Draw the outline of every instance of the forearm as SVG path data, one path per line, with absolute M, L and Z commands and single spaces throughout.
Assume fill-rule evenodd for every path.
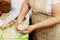
M 50 18 L 46 20 L 41 22 L 34 25 L 36 28 L 48 27 L 58 23 L 60 22 L 59 18 L 53 17 L 51 18 Z
M 18 17 L 18 19 L 19 17 L 22 21 L 28 12 L 30 8 L 27 2 L 25 1 L 22 5 L 22 7 L 20 13 Z

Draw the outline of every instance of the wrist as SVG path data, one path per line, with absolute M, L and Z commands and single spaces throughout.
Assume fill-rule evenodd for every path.
M 21 21 L 24 19 L 22 17 L 18 17 L 18 20 Z
M 35 25 L 30 25 L 35 29 L 37 29 L 37 26 Z
M 35 29 L 41 28 L 41 24 L 37 23 L 36 25 L 35 23 Z
M 27 18 L 25 17 L 19 16 L 18 19 L 21 19 L 19 20 L 23 21 Z

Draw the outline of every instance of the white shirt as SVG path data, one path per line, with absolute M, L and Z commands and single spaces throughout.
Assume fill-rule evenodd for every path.
M 49 0 L 47 1 L 46 10 L 49 15 L 53 14 L 52 13 L 52 4 L 60 3 L 60 0 Z

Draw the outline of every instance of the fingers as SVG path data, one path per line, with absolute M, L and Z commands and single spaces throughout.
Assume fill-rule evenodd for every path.
M 25 30 L 19 30 L 23 33 L 24 33 L 28 34 L 32 32 L 34 30 L 29 27 L 26 28 L 23 29 Z
M 25 31 L 29 30 L 29 27 L 27 27 L 22 30 Z
M 21 22 L 18 18 L 15 22 L 15 26 L 17 30 L 19 30 L 18 27 L 22 22 L 22 20 Z
M 28 34 L 32 32 L 34 30 L 27 29 L 29 30 L 23 31 L 22 30 L 23 33 Z
M 17 19 L 16 22 L 16 26 L 19 26 L 22 22 L 22 20 L 21 19 Z
M 22 31 L 24 30 L 20 30 L 20 32 L 27 34 L 31 33 L 30 32 L 29 30 L 24 31 L 26 30 Z
M 17 19 L 15 22 L 15 26 L 17 27 Z
M 22 32 L 25 33 L 29 34 L 30 33 L 36 29 L 35 26 L 32 25 L 28 27 L 23 30 Z
M 16 19 L 15 24 L 16 30 L 18 30 L 18 23 Z

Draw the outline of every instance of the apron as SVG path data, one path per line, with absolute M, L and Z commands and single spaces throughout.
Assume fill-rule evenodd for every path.
M 29 5 L 31 6 L 32 10 L 32 19 L 31 17 L 32 21 L 32 25 L 33 24 L 44 21 L 45 20 L 49 18 L 53 17 L 52 13 L 48 13 L 46 12 L 46 8 L 47 0 L 29 0 Z M 60 22 L 59 24 L 53 25 L 49 27 L 44 28 L 40 28 L 35 30 L 31 33 L 32 40 L 60 40 L 60 30 L 59 32 L 60 28 Z

